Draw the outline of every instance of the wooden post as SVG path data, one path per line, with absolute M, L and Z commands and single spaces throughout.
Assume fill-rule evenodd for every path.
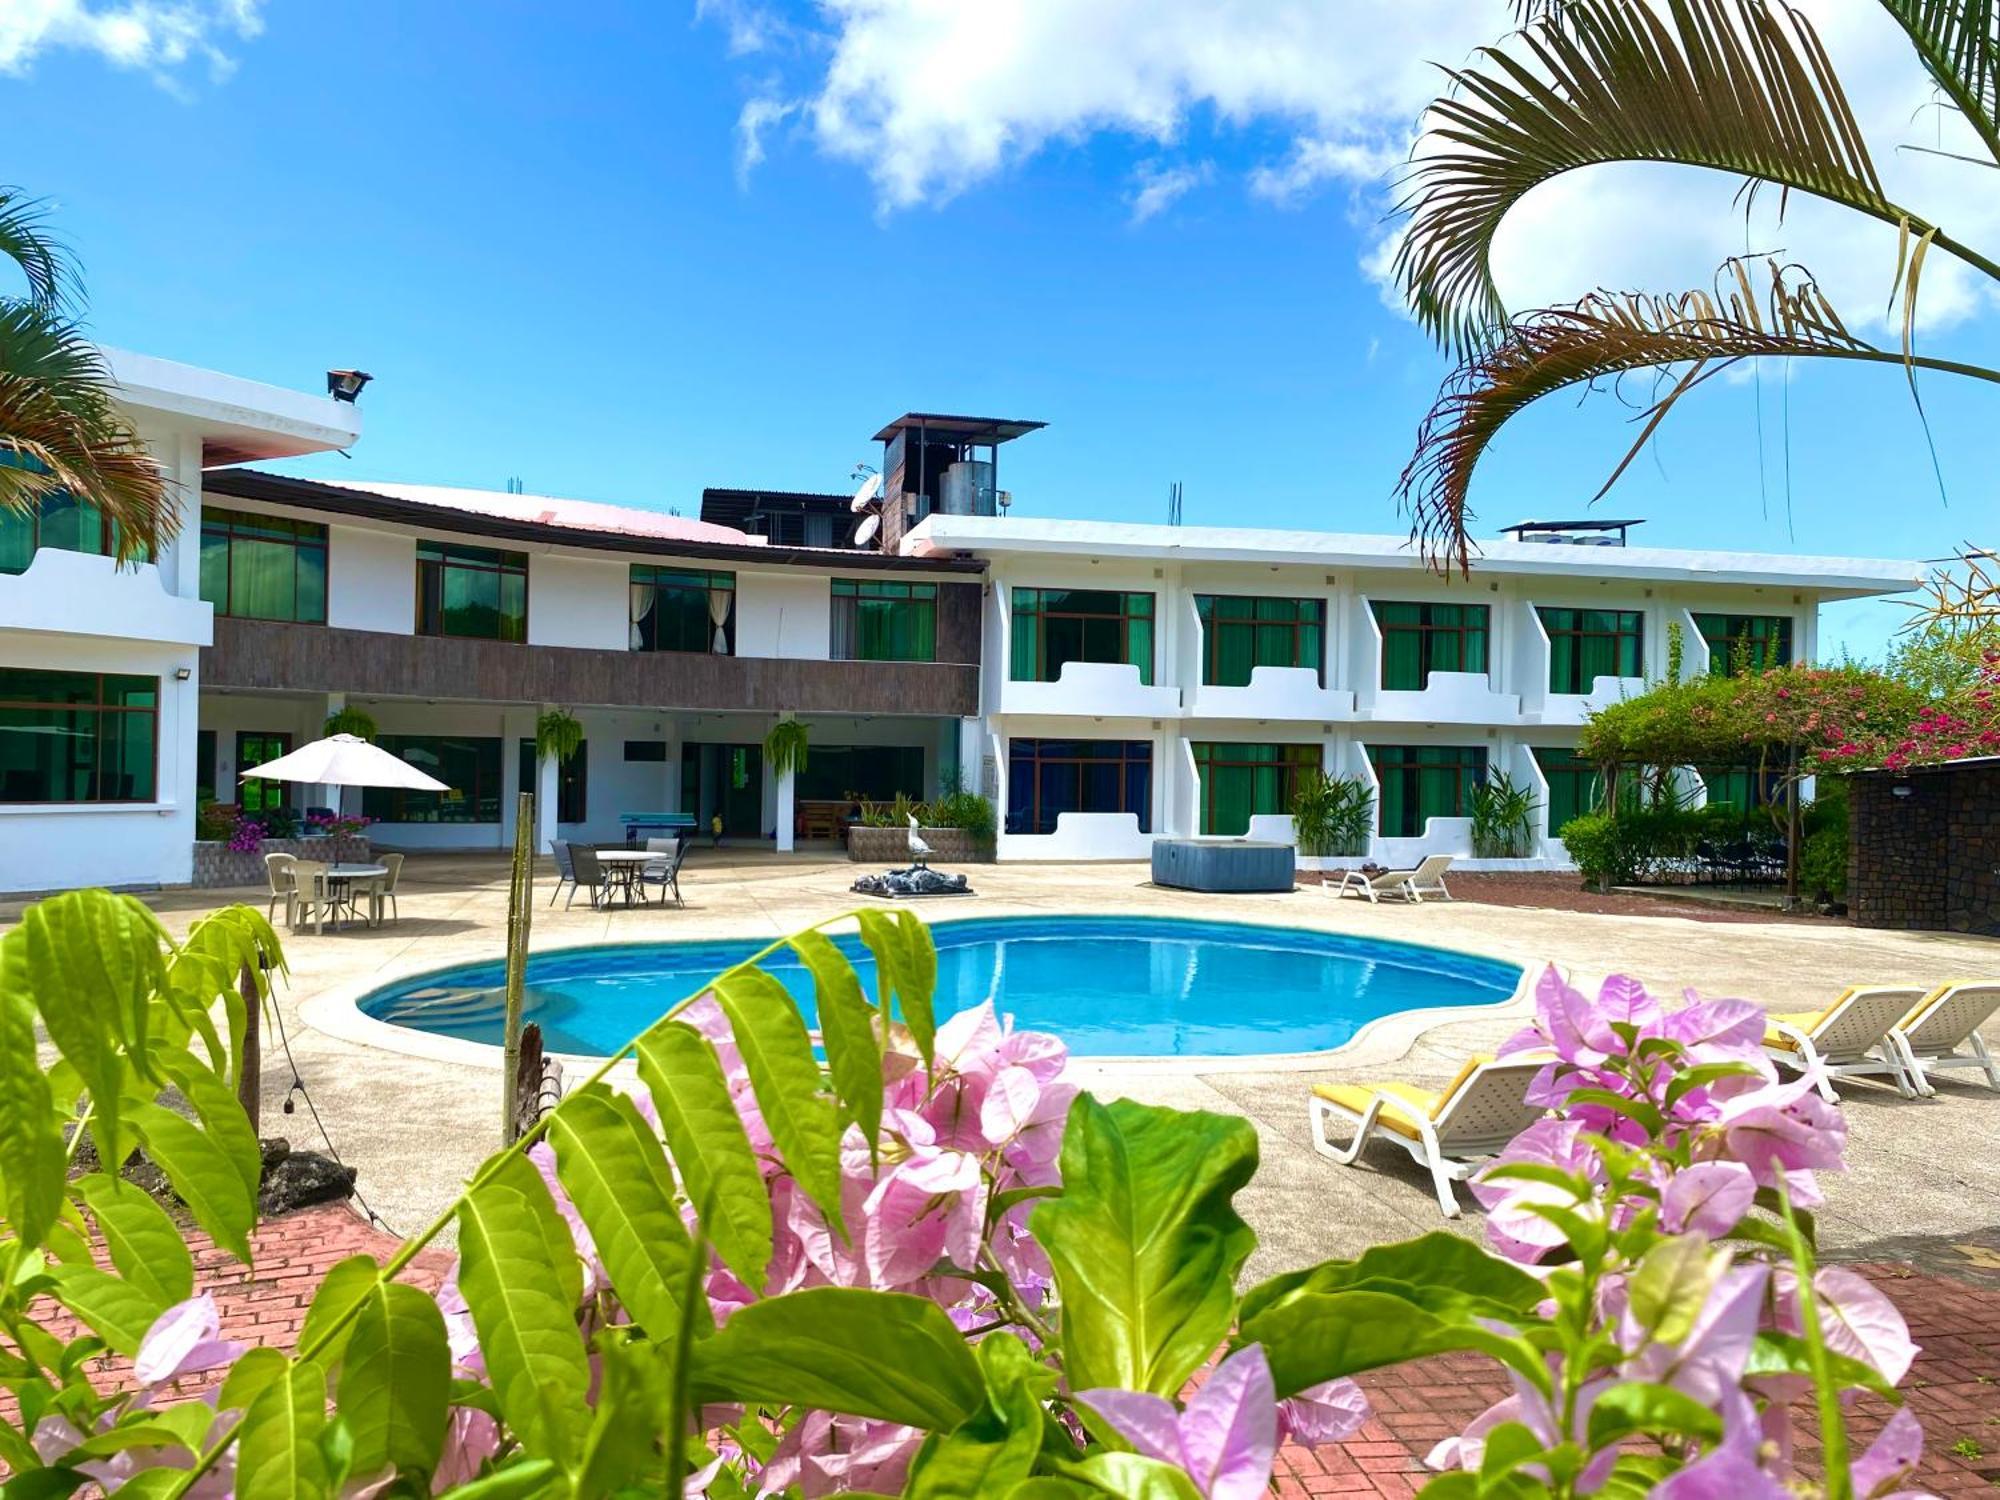
M 245 1003 L 245 1025 L 239 1067 L 238 1099 L 255 1133 L 261 1137 L 261 987 L 259 976 L 247 963 L 240 970 L 238 982 L 239 992 Z
M 1800 904 L 1801 851 L 1799 847 L 1802 825 L 1797 743 L 1788 745 L 1786 829 L 1786 887 L 1784 905 L 1786 910 L 1796 909 Z
M 518 1136 L 517 1077 L 519 1073 L 526 965 L 533 904 L 533 876 L 536 842 L 534 793 L 523 790 L 518 798 L 506 935 L 505 1018 L 503 1036 L 502 1101 L 502 1146 L 510 1145 Z

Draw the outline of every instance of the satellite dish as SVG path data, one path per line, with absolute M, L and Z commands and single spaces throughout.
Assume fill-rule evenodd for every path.
M 853 496 L 850 509 L 856 513 L 863 510 L 879 496 L 882 486 L 882 476 L 878 473 L 867 476 Z
M 871 514 L 862 521 L 853 535 L 851 544 L 858 547 L 865 546 L 873 540 L 880 526 L 880 516 Z

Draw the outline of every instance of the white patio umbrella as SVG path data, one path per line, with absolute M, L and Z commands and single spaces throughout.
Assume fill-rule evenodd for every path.
M 451 791 L 447 784 L 357 736 L 339 734 L 309 743 L 285 755 L 241 772 L 241 779 L 257 778 L 335 786 L 390 787 L 435 791 Z

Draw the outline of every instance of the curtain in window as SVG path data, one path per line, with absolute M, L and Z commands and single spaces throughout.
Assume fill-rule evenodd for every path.
M 708 593 L 708 615 L 712 629 L 711 650 L 713 654 L 729 654 L 730 646 L 726 626 L 733 600 L 733 591 L 711 588 Z
M 259 619 L 289 619 L 294 617 L 294 548 L 286 543 L 236 538 L 232 549 L 229 612 L 237 617 Z
M 1384 635 L 1382 685 L 1385 690 L 1413 691 L 1421 689 L 1424 683 L 1424 636 L 1416 630 L 1389 630 Z
M 1017 589 L 1012 591 L 1012 616 L 1010 624 L 1010 678 L 1017 681 L 1041 680 L 1038 640 L 1038 617 L 1034 612 L 1037 591 Z
M 630 623 L 629 648 L 635 651 L 645 649 L 645 624 L 654 607 L 654 590 L 651 585 L 635 582 L 628 586 Z

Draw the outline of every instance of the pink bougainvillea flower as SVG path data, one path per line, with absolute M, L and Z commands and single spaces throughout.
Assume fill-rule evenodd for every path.
M 1859 1500 L 1889 1500 L 1893 1497 L 1923 1495 L 1923 1491 L 1902 1489 L 1902 1482 L 1911 1475 L 1921 1461 L 1924 1443 L 1922 1428 L 1907 1407 L 1900 1407 L 1892 1415 L 1876 1438 L 1850 1468 L 1853 1491 Z
M 1653 1500 L 1796 1500 L 1792 1492 L 1764 1462 L 1764 1433 L 1754 1404 L 1741 1390 L 1732 1386 L 1724 1391 L 1720 1405 L 1724 1420 L 1724 1439 L 1684 1467 L 1671 1474 L 1652 1490 Z
M 1753 1206 L 1757 1185 L 1749 1168 L 1738 1162 L 1714 1161 L 1697 1163 L 1674 1174 L 1661 1196 L 1661 1226 L 1670 1234 L 1694 1231 L 1714 1240 L 1726 1235 Z
M 1473 1419 L 1462 1434 L 1440 1441 L 1425 1458 L 1426 1465 L 1435 1470 L 1463 1469 L 1477 1472 L 1483 1463 L 1487 1438 L 1497 1427 L 1510 1422 L 1524 1424 L 1545 1447 L 1552 1448 L 1563 1440 L 1560 1417 L 1546 1396 L 1514 1370 L 1509 1372 L 1514 1392 Z M 1574 1482 L 1578 1493 L 1592 1493 L 1603 1485 L 1616 1463 L 1620 1449 L 1614 1444 L 1596 1455 Z M 1589 1414 L 1599 1396 L 1615 1383 L 1607 1378 L 1588 1381 L 1579 1388 L 1571 1436 L 1580 1440 L 1587 1431 Z M 1529 1469 L 1547 1481 L 1546 1471 L 1531 1465 Z
M 1078 1398 L 1121 1434 L 1139 1453 L 1183 1469 L 1206 1500 L 1260 1500 L 1269 1488 L 1278 1439 L 1278 1412 L 1271 1372 L 1261 1346 L 1251 1343 L 1218 1365 L 1182 1411 L 1165 1398 L 1147 1393 L 1105 1388 L 1080 1392 Z
M 844 1492 L 897 1493 L 902 1490 L 908 1466 L 925 1436 L 923 1430 L 898 1424 L 813 1410 L 806 1413 L 785 1435 L 760 1475 L 758 1495 L 785 1493 L 794 1486 L 807 1499 Z
M 1505 1257 L 1529 1264 L 1566 1242 L 1565 1232 L 1537 1210 L 1544 1206 L 1564 1208 L 1590 1217 L 1602 1212 L 1595 1202 L 1579 1203 L 1573 1195 L 1559 1186 L 1542 1182 L 1488 1177 L 1495 1167 L 1518 1163 L 1552 1166 L 1589 1180 L 1599 1165 L 1596 1153 L 1583 1138 L 1587 1126 L 1580 1119 L 1548 1119 L 1539 1121 L 1514 1138 L 1492 1163 L 1470 1181 L 1473 1194 L 1487 1211 L 1486 1232 L 1490 1244 Z
M 1842 1167 L 1848 1127 L 1840 1111 L 1819 1097 L 1810 1078 L 1801 1078 L 1791 1083 L 1766 1085 L 1723 1101 L 1716 1119 L 1727 1155 L 1749 1167 L 1760 1186 L 1776 1186 L 1782 1174 Z
M 1678 1343 L 1648 1342 L 1641 1347 L 1642 1334 L 1628 1313 L 1622 1330 L 1626 1347 L 1638 1349 L 1620 1369 L 1625 1378 L 1665 1383 L 1712 1407 L 1740 1383 L 1760 1326 L 1764 1300 L 1770 1281 L 1770 1267 L 1753 1264 L 1728 1267 L 1714 1282 L 1688 1336 Z
M 1821 1267 L 1814 1276 L 1820 1326 L 1828 1348 L 1869 1365 L 1891 1383 L 1899 1383 L 1908 1372 L 1920 1348 L 1910 1338 L 1907 1323 L 1892 1301 L 1868 1279 L 1842 1266 Z M 1773 1285 L 1777 1328 L 1796 1337 L 1804 1332 L 1796 1276 L 1787 1267 L 1776 1270 Z
M 1353 1380 L 1343 1378 L 1329 1381 L 1308 1388 L 1278 1403 L 1278 1421 L 1280 1441 L 1295 1441 L 1311 1447 L 1344 1441 L 1361 1429 L 1371 1415 L 1371 1407 L 1365 1394 Z
M 248 1346 L 242 1343 L 220 1339 L 220 1316 L 212 1295 L 202 1293 L 168 1308 L 155 1320 L 144 1337 L 134 1361 L 134 1378 L 141 1386 L 150 1387 L 233 1362 Z

